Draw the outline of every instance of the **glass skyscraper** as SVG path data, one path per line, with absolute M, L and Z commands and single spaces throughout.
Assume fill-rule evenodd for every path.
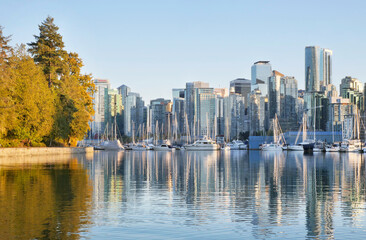
M 308 92 L 321 91 L 322 86 L 326 87 L 327 85 L 332 83 L 332 51 L 328 49 L 323 49 L 316 46 L 309 46 L 305 48 L 305 77 L 306 91 Z
M 305 49 L 305 89 L 306 91 L 304 101 L 305 107 L 308 111 L 308 122 L 312 127 L 314 124 L 314 118 L 316 117 L 315 121 L 319 123 L 320 114 L 314 117 L 315 111 L 317 112 L 321 112 L 321 108 L 320 99 L 315 100 L 321 96 L 328 84 L 332 84 L 332 51 L 328 49 L 324 49 L 317 46 L 307 46 Z
M 259 62 L 255 62 L 251 68 L 251 90 L 259 89 L 261 92 L 261 96 L 266 96 L 268 93 L 268 83 L 269 79 L 267 79 L 271 76 L 272 72 L 272 67 L 269 61 L 257 61 Z

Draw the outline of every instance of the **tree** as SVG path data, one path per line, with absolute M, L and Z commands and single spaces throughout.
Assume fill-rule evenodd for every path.
M 48 16 L 44 22 L 39 26 L 40 36 L 34 35 L 36 41 L 28 44 L 30 47 L 29 52 L 32 54 L 34 61 L 42 66 L 43 70 L 50 87 L 54 85 L 58 85 L 59 76 L 62 71 L 62 62 L 64 57 L 67 53 L 64 49 L 64 43 L 61 35 L 57 32 L 59 28 L 54 24 L 54 20 L 52 17 Z
M 53 125 L 54 105 L 54 95 L 48 86 L 48 85 L 41 68 L 35 64 L 32 58 L 26 53 L 25 45 L 21 45 L 11 58 L 12 66 L 12 71 L 15 82 L 14 103 L 15 101 L 14 113 L 16 117 L 16 124 L 9 132 L 8 137 L 16 139 L 24 143 L 24 145 L 29 146 L 42 142 L 44 137 L 50 134 Z
M 9 44 L 11 37 L 3 35 L 3 28 L 4 27 L 0 26 L 0 146 L 3 138 L 7 135 L 8 129 L 12 127 L 15 123 L 15 117 L 13 113 L 14 102 L 13 97 L 14 92 L 15 84 L 11 75 L 11 71 L 10 70 L 11 66 L 9 59 L 13 51 L 13 49 Z
M 64 49 L 64 44 L 62 40 L 62 36 L 57 32 L 59 28 L 54 23 L 54 18 L 48 17 L 39 27 L 40 35 L 35 37 L 36 41 L 28 44 L 30 47 L 29 51 L 32 55 L 35 62 L 41 66 L 51 89 L 57 96 L 55 103 L 56 109 L 53 130 L 50 136 L 50 141 L 54 141 L 65 144 L 72 145 L 76 145 L 77 140 L 82 139 L 89 129 L 89 122 L 94 111 L 93 109 L 92 96 L 95 90 L 95 86 L 90 75 L 85 75 L 81 74 L 81 69 L 83 65 L 82 61 L 76 53 L 67 53 Z

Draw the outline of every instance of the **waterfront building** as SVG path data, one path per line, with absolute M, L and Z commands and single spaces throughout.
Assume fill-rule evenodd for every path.
M 245 97 L 244 97 L 240 94 L 233 92 L 231 92 L 229 96 L 229 111 L 228 118 L 229 127 L 230 131 L 227 133 L 231 134 L 229 135 L 229 139 L 239 139 L 239 137 L 240 133 L 244 133 L 245 131 L 244 125 L 245 123 Z
M 226 88 L 215 88 L 214 91 L 215 96 L 216 94 L 215 101 L 215 121 L 216 127 L 215 125 L 216 140 L 217 138 L 224 139 L 224 135 L 229 135 L 228 131 L 226 131 L 227 127 L 225 127 L 230 125 L 227 121 L 229 118 L 229 111 L 228 103 L 229 99 L 228 98 L 229 94 L 229 90 Z
M 305 109 L 304 106 L 304 97 L 300 95 L 298 95 L 297 102 L 297 107 L 296 111 L 298 115 L 297 120 L 300 123 L 302 120 Z
M 128 86 L 124 85 L 122 85 L 117 88 L 118 89 L 118 93 L 121 95 L 122 99 L 122 105 L 125 106 L 126 104 L 128 94 L 132 91 L 131 90 Z M 122 114 L 120 118 L 119 120 L 118 118 L 118 125 L 120 130 L 122 134 L 125 132 L 125 109 L 122 110 Z
M 326 86 L 332 83 L 332 51 L 328 49 L 324 49 L 317 46 L 307 46 L 305 49 L 305 79 L 306 91 L 311 92 L 320 91 L 321 86 Z
M 284 75 L 278 71 L 274 70 L 269 78 L 268 91 L 269 111 L 269 118 L 271 119 L 275 118 L 276 113 L 279 117 L 281 114 L 281 78 L 285 76 Z
M 346 77 L 342 79 L 340 86 L 340 96 L 344 98 L 350 99 L 351 103 L 356 105 L 361 112 L 365 111 L 364 110 L 364 92 L 363 85 L 358 79 L 350 77 L 351 76 L 346 76 Z
M 281 73 L 277 71 L 273 71 L 272 75 L 269 79 L 268 102 L 269 100 L 269 116 L 270 122 L 277 115 L 281 123 L 281 126 L 284 131 L 289 130 L 293 130 L 297 129 L 298 125 L 298 117 L 297 100 L 298 96 L 297 81 L 294 77 L 285 76 Z
M 267 96 L 268 92 L 268 84 L 269 78 L 272 74 L 272 67 L 269 61 L 257 61 L 252 65 L 251 70 L 251 91 L 258 89 L 260 90 L 262 96 Z
M 185 96 L 184 97 L 185 93 L 185 89 L 181 88 L 173 88 L 172 91 L 172 99 L 177 98 L 184 98 Z
M 126 99 L 126 103 L 124 107 L 125 111 L 124 112 L 124 127 L 125 125 L 124 131 L 124 135 L 129 136 L 136 135 L 144 124 L 146 125 L 147 117 L 147 113 L 146 109 L 144 105 L 144 102 L 138 93 L 130 92 L 129 92 Z
M 243 78 L 237 78 L 237 79 L 230 81 L 230 89 L 233 88 L 233 91 L 237 94 L 239 94 L 244 97 L 245 101 L 245 108 L 249 107 L 248 106 L 248 98 L 251 91 L 251 80 Z
M 297 129 L 298 123 L 298 108 L 297 104 L 298 94 L 298 86 L 297 81 L 294 77 L 288 76 L 283 76 L 280 80 L 280 112 L 278 115 L 280 119 L 283 131 Z
M 327 131 L 341 132 L 343 128 L 342 125 L 345 120 L 348 116 L 352 116 L 354 111 L 354 105 L 350 103 L 350 99 L 346 99 L 341 97 L 335 96 L 331 96 L 329 99 L 328 111 L 330 116 L 327 123 Z
M 263 102 L 263 97 L 261 97 L 261 93 L 259 89 L 257 89 L 252 91 L 249 97 L 249 110 L 250 130 L 250 135 L 257 135 L 264 131 L 264 108 L 263 110 L 264 104 L 260 102 Z
M 307 46 L 305 49 L 305 90 L 306 90 L 304 99 L 305 107 L 308 111 L 308 123 L 313 127 L 314 121 L 318 122 L 314 126 L 318 126 L 319 119 L 322 115 L 317 113 L 322 106 L 320 102 L 325 101 L 320 99 L 324 93 L 323 88 L 332 83 L 332 51 L 328 49 L 324 49 L 317 46 Z M 317 119 L 313 119 L 315 115 Z
M 185 109 L 187 116 L 188 125 L 190 133 L 191 136 L 196 135 L 197 121 L 199 118 L 198 114 L 199 115 L 197 103 L 198 99 L 197 97 L 199 93 L 199 89 L 207 89 L 209 88 L 209 84 L 203 82 L 198 81 L 194 82 L 190 82 L 186 83 L 185 96 Z
M 115 118 L 116 118 L 122 115 L 123 106 L 122 103 L 122 96 L 119 94 L 117 89 L 109 89 L 105 88 L 105 101 L 104 99 L 105 107 L 105 125 L 108 126 L 109 130 L 112 129 L 111 127 L 114 122 Z
M 174 132 L 175 130 L 177 134 L 181 135 L 185 133 L 185 99 L 183 98 L 173 98 L 173 101 L 172 114 L 174 126 Z
M 217 95 L 216 98 L 216 104 L 215 108 L 216 110 L 215 114 L 216 112 L 215 118 L 216 116 L 216 128 L 215 133 L 216 131 L 216 136 L 224 137 L 226 132 L 225 133 L 226 128 L 226 124 L 229 124 L 225 122 L 228 119 L 227 114 L 228 96 Z
M 150 105 L 151 123 L 151 128 L 152 132 L 154 135 L 159 134 L 156 137 L 161 139 L 163 136 L 167 136 L 167 134 L 171 125 L 171 120 L 172 104 L 171 100 L 160 98 L 156 99 L 154 99 L 150 101 Z
M 197 107 L 198 113 L 197 117 L 198 121 L 196 126 L 198 127 L 197 132 L 199 133 L 195 135 L 202 136 L 207 136 L 211 138 L 214 138 L 216 134 L 216 100 L 216 96 L 214 92 L 213 93 L 213 88 L 207 88 L 203 89 L 198 89 L 197 94 Z
M 173 129 L 175 133 L 180 135 L 184 133 L 185 131 L 185 89 L 181 88 L 174 88 L 176 89 L 172 89 L 172 117 Z
M 269 102 L 268 97 L 269 83 L 269 79 L 272 75 L 272 67 L 269 61 L 258 61 L 253 64 L 251 68 L 251 91 L 249 99 L 253 98 L 257 99 L 253 102 L 259 105 L 255 106 L 252 101 L 249 105 L 252 109 L 249 109 L 251 116 L 248 116 L 248 119 L 250 119 L 250 128 L 255 128 L 259 127 L 259 130 L 251 130 L 251 132 L 255 132 L 264 131 L 268 130 L 269 126 L 269 108 L 268 104 Z M 257 119 L 260 122 L 255 123 L 252 121 Z M 253 116 L 253 114 L 258 114 L 258 116 Z
M 109 89 L 110 88 L 110 84 L 108 80 L 102 79 L 94 79 L 94 83 L 96 88 L 96 90 L 93 95 L 93 100 L 94 110 L 95 114 L 92 117 L 92 121 L 89 123 L 90 127 L 91 136 L 94 138 L 99 136 L 103 134 L 105 126 L 105 89 Z

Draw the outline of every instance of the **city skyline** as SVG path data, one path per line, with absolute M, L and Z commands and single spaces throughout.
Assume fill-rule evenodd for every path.
M 182 3 L 164 1 L 122 2 L 112 2 L 101 4 L 94 2 L 73 2 L 73 9 L 68 8 L 68 1 L 61 3 L 41 1 L 33 2 L 23 2 L 2 4 L 5 13 L 0 16 L 0 21 L 6 35 L 12 35 L 12 44 L 29 43 L 38 32 L 37 25 L 49 15 L 55 18 L 55 23 L 59 26 L 68 50 L 78 52 L 85 64 L 83 71 L 93 74 L 93 78 L 110 80 L 112 89 L 124 84 L 139 92 L 146 102 L 161 97 L 171 99 L 171 88 L 183 88 L 186 82 L 200 81 L 209 83 L 215 87 L 228 87 L 232 79 L 243 78 L 250 79 L 252 63 L 259 61 L 270 61 L 272 68 L 296 78 L 300 89 L 305 89 L 304 50 L 306 46 L 318 46 L 333 50 L 333 84 L 338 87 L 345 76 L 352 76 L 364 82 L 365 71 L 363 67 L 362 57 L 366 54 L 363 44 L 366 35 L 360 30 L 365 19 L 361 10 L 366 4 L 362 1 L 352 1 L 346 5 L 339 1 L 316 3 L 317 8 L 313 8 L 315 1 L 294 4 L 290 1 L 283 1 L 255 3 L 233 1 L 225 2 L 210 1 L 194 2 L 189 1 Z M 345 12 L 352 9 L 352 18 L 339 17 Z

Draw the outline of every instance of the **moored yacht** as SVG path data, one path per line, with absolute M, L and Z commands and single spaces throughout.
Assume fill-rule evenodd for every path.
M 274 143 L 267 144 L 263 144 L 261 148 L 262 151 L 280 151 L 284 150 L 282 148 L 284 144 L 286 144 L 285 140 L 283 136 L 281 128 L 278 121 L 277 114 L 275 114 L 275 118 L 271 121 L 273 121 L 272 125 L 273 127 L 273 137 Z
M 340 148 L 339 144 L 334 144 L 326 146 L 325 150 L 327 151 L 325 152 L 339 152 Z
M 342 141 L 339 151 L 342 152 L 359 152 L 362 148 L 362 144 L 360 140 L 358 139 L 350 140 L 344 139 L 346 140 Z
M 304 151 L 304 149 L 302 145 L 300 144 L 297 144 L 293 145 L 288 145 L 287 148 L 288 151 Z
M 132 150 L 135 151 L 146 151 L 147 149 L 145 145 L 140 143 L 137 144 L 133 146 L 132 145 Z
M 283 149 L 282 150 L 282 145 L 277 143 L 271 143 L 269 144 L 263 144 L 261 150 L 264 151 L 282 151 Z
M 174 148 L 169 145 L 164 143 L 165 144 L 162 144 L 158 146 L 154 146 L 153 149 L 155 151 L 172 151 Z
M 204 138 L 205 139 L 198 140 L 196 141 L 192 144 L 185 145 L 185 149 L 189 151 L 196 151 L 194 150 L 201 151 L 215 151 L 220 149 L 220 146 L 214 141 L 210 139 Z
M 124 148 L 120 141 L 117 139 L 115 140 L 105 141 L 103 144 L 104 150 L 123 150 Z
M 229 145 L 230 149 L 231 150 L 243 150 L 245 149 L 245 145 L 242 141 L 238 140 L 233 140 L 232 143 L 227 144 L 228 147 Z

